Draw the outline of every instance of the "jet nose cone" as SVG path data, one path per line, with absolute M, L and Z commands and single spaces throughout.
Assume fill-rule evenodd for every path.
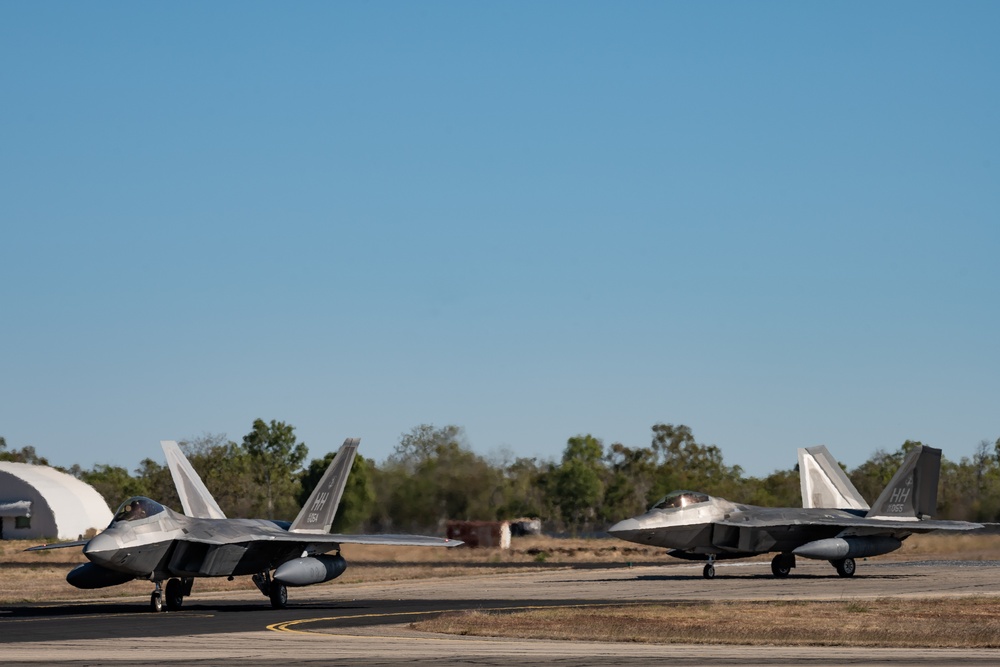
M 609 534 L 617 536 L 630 534 L 640 530 L 641 526 L 637 520 L 633 518 L 629 518 L 619 522 L 610 527 L 607 531 Z
M 97 562 L 108 559 L 115 551 L 119 549 L 119 545 L 117 541 L 113 536 L 106 533 L 101 533 L 92 538 L 83 549 L 84 554 L 90 561 Z

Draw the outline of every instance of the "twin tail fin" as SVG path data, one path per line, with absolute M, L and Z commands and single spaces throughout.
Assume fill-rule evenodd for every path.
M 336 454 L 334 459 L 296 518 L 289 528 L 289 532 L 300 533 L 329 533 L 350 473 L 360 440 L 356 438 L 348 438 Z
M 941 459 L 941 450 L 925 446 L 918 446 L 911 450 L 907 455 L 899 469 L 873 505 L 867 517 L 914 521 L 929 518 L 935 513 L 936 508 Z

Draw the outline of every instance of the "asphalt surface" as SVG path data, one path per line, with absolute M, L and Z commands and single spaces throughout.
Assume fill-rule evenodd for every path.
M 505 574 L 364 584 L 331 584 L 291 590 L 288 609 L 274 611 L 257 591 L 198 594 L 197 587 L 180 612 L 150 613 L 147 598 L 76 603 L 5 606 L 0 609 L 0 654 L 4 665 L 179 664 L 304 665 L 327 664 L 408 665 L 508 665 L 541 662 L 572 665 L 643 664 L 668 661 L 673 665 L 803 665 L 992 664 L 998 664 L 997 650 L 915 650 L 654 645 L 520 640 L 441 636 L 413 631 L 408 624 L 447 611 L 733 599 L 838 599 L 933 597 L 949 605 L 949 598 L 967 595 L 1000 595 L 1000 563 L 933 562 L 929 563 L 880 563 L 876 560 L 860 563 L 856 578 L 842 579 L 825 563 L 802 564 L 788 579 L 774 580 L 766 563 L 719 563 L 716 580 L 702 580 L 700 563 L 652 567 L 524 570 L 517 568 Z
M 272 609 L 267 600 L 261 597 L 259 603 L 188 600 L 179 612 L 150 613 L 146 604 L 83 604 L 68 606 L 16 606 L 0 610 L 0 643 L 47 642 L 166 636 L 196 636 L 266 629 L 270 626 L 302 626 L 315 633 L 413 623 L 446 612 L 470 610 L 509 610 L 544 607 L 561 607 L 584 604 L 618 604 L 613 600 L 594 601 L 566 600 L 523 601 L 513 600 L 417 600 L 383 599 L 337 602 L 301 601 L 281 610 Z

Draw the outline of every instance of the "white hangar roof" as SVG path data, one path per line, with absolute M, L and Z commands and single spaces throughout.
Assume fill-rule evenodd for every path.
M 63 539 L 74 539 L 93 528 L 101 530 L 109 524 L 113 516 L 104 499 L 94 488 L 73 476 L 50 467 L 13 462 L 0 461 L 0 507 L 5 507 L 4 516 L 25 515 L 25 504 L 30 502 L 30 516 L 39 518 L 46 525 L 50 516 L 57 534 L 46 533 L 48 536 Z

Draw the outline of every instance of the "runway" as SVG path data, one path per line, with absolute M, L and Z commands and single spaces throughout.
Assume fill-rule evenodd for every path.
M 876 560 L 859 564 L 858 575 L 850 580 L 837 577 L 827 563 L 802 563 L 787 580 L 771 578 L 767 563 L 724 563 L 713 581 L 702 580 L 698 564 L 630 568 L 620 567 L 526 571 L 519 569 L 505 574 L 364 584 L 330 584 L 290 591 L 289 608 L 274 611 L 257 591 L 197 595 L 197 587 L 180 612 L 155 614 L 148 612 L 146 598 L 59 604 L 5 606 L 0 611 L 0 639 L 5 665 L 67 664 L 222 664 L 237 660 L 244 665 L 364 664 L 369 665 L 507 665 L 540 662 L 579 665 L 638 664 L 669 660 L 674 665 L 797 664 L 918 665 L 960 661 L 967 664 L 996 664 L 996 650 L 907 650 L 870 648 L 698 646 L 516 640 L 444 636 L 412 631 L 407 624 L 446 611 L 580 605 L 634 604 L 639 602 L 756 599 L 790 600 L 891 598 L 946 598 L 969 595 L 1000 595 L 1000 562 L 880 563 Z

